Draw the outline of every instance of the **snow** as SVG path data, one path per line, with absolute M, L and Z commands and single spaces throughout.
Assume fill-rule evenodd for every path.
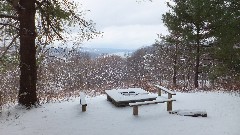
M 137 116 L 132 115 L 132 107 L 116 107 L 111 103 L 107 101 L 106 95 L 103 95 L 95 97 L 87 97 L 86 100 L 88 105 L 86 113 L 81 111 L 81 106 L 79 103 L 79 97 L 68 102 L 45 104 L 38 108 L 31 109 L 29 111 L 22 109 L 18 106 L 3 111 L 0 118 L 0 135 L 81 135 L 148 135 L 146 134 L 155 135 L 161 135 L 159 134 L 169 135 L 239 135 L 240 131 L 239 125 L 240 121 L 239 113 L 240 111 L 240 97 L 225 93 L 210 92 L 206 93 L 179 93 L 175 96 L 176 100 L 173 104 L 173 109 L 176 110 L 182 109 L 193 110 L 197 109 L 200 110 L 206 110 L 208 117 L 189 117 L 171 114 L 166 111 L 166 103 L 141 106 L 139 108 L 139 115 Z
M 168 99 L 165 97 L 159 96 L 155 99 L 157 100 L 150 101 L 138 102 L 133 103 L 129 103 L 130 106 L 144 105 L 158 103 L 164 103 L 165 102 L 175 100 L 173 99 Z
M 126 101 L 142 100 L 145 99 L 152 99 L 150 98 L 156 99 L 157 96 L 152 96 L 148 94 L 148 92 L 142 89 L 138 88 L 131 88 L 127 89 L 120 89 L 106 90 L 105 92 L 112 98 L 117 102 Z
M 196 115 L 196 116 L 200 115 L 199 116 L 205 115 L 203 114 L 207 115 L 207 112 L 204 110 L 175 110 L 170 113 L 174 114 L 177 114 L 183 116 L 192 116 Z
M 154 85 L 157 87 L 161 89 L 161 90 L 165 90 L 164 91 L 173 95 L 176 95 L 176 93 L 170 90 L 169 90 L 166 88 L 159 85 Z
M 83 105 L 87 105 L 85 98 L 86 96 L 84 92 L 80 92 L 80 104 Z

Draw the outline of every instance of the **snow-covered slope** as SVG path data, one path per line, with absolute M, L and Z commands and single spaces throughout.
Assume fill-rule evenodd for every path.
M 208 117 L 192 117 L 169 114 L 166 110 L 166 104 L 157 104 L 141 106 L 139 108 L 139 116 L 132 116 L 132 107 L 126 107 L 118 108 L 107 101 L 105 95 L 85 99 L 88 101 L 87 111 L 82 113 L 78 98 L 68 102 L 46 104 L 32 110 L 28 111 L 15 107 L 2 113 L 0 119 L 0 135 L 78 135 L 239 135 L 240 131 L 239 125 L 240 121 L 239 113 L 240 111 L 240 97 L 228 94 L 212 92 L 208 93 L 179 93 L 174 97 L 177 101 L 173 103 L 173 109 L 185 109 L 192 110 L 190 109 L 206 110 Z

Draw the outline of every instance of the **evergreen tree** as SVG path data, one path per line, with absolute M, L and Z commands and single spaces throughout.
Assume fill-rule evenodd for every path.
M 236 0 L 214 0 L 216 1 L 211 1 L 210 5 L 212 9 L 210 12 L 213 15 L 208 19 L 211 23 L 212 30 L 211 31 L 215 38 L 214 46 L 213 51 L 213 56 L 216 61 L 215 63 L 215 67 L 212 75 L 216 77 L 221 77 L 228 78 L 229 81 L 233 80 L 238 81 L 240 80 L 240 47 L 240 1 Z
M 168 7 L 172 8 L 171 9 L 170 11 L 166 13 L 163 17 L 164 22 L 170 31 L 171 35 L 176 37 L 177 36 L 182 36 L 179 38 L 189 45 L 194 47 L 195 66 L 194 73 L 194 84 L 195 88 L 199 88 L 199 82 L 198 84 L 199 76 L 200 58 L 202 54 L 201 49 L 202 46 L 209 45 L 208 40 L 213 37 L 212 36 L 210 32 L 210 29 L 209 24 L 210 26 L 209 17 L 211 16 L 210 12 L 211 8 L 209 5 L 210 2 L 206 0 L 174 0 L 175 3 L 171 5 L 171 4 L 168 3 Z

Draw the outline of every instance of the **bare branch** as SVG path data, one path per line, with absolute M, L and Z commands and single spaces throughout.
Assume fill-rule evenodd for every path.
M 14 28 L 18 30 L 21 30 L 19 28 L 11 24 L 5 23 L 0 23 L 0 25 L 13 27 Z
M 54 28 L 55 27 L 50 24 L 52 23 L 49 24 L 52 29 L 53 30 L 55 34 L 57 34 L 58 37 L 62 40 L 63 40 L 63 38 L 59 32 Z
M 16 16 L 3 14 L 0 14 L 0 18 L 8 18 L 11 19 L 18 20 L 20 19 Z
M 36 1 L 36 6 L 37 4 L 36 9 L 42 8 L 41 7 L 42 5 L 47 2 L 48 4 L 49 2 L 45 0 L 41 1 L 43 2 Z
M 6 47 L 6 50 L 2 53 L 0 57 L 0 62 L 3 56 L 4 57 L 9 49 L 11 48 L 13 44 L 19 36 L 20 35 L 16 35 L 12 40 L 10 44 Z
M 50 18 L 49 20 L 49 15 L 44 11 L 40 5 L 38 6 L 40 7 L 38 7 L 40 12 L 42 12 L 40 13 L 46 16 L 45 20 L 44 18 L 43 20 L 44 20 L 48 23 L 46 25 L 51 28 L 56 35 L 62 40 L 63 40 L 63 37 L 62 36 L 54 26 L 55 25 L 52 25 Z M 47 31 L 49 31 L 49 28 L 47 28 Z M 41 3 L 36 3 L 39 4 L 40 4 Z M 50 2 L 49 4 L 51 4 Z

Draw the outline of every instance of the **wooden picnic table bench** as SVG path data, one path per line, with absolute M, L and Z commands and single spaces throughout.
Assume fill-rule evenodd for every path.
M 176 95 L 176 93 L 162 86 L 158 85 L 154 85 L 158 90 L 158 96 L 161 96 L 161 91 L 166 91 L 164 92 L 168 93 L 168 99 L 171 99 L 173 95 Z M 167 111 L 172 111 L 172 101 L 168 101 L 170 102 L 167 102 Z
M 86 108 L 87 104 L 85 99 L 86 95 L 84 92 L 80 92 L 80 103 L 82 106 L 82 112 L 85 112 L 86 110 Z
M 161 91 L 166 91 L 164 92 L 168 93 L 168 98 L 171 98 L 173 96 L 171 95 L 176 95 L 176 93 L 162 86 L 158 85 L 154 85 L 158 90 L 158 96 L 161 96 Z
M 155 87 L 159 89 L 158 94 L 158 96 L 156 100 L 151 101 L 137 102 L 133 103 L 129 103 L 129 106 L 132 107 L 133 107 L 133 115 L 138 115 L 138 106 L 153 104 L 163 103 L 167 102 L 167 111 L 172 111 L 172 102 L 177 100 L 173 99 L 172 100 L 172 95 L 176 95 L 176 93 L 170 90 L 168 90 L 168 89 L 158 85 L 155 85 Z M 168 98 L 161 96 L 161 90 L 162 90 L 168 93 Z

